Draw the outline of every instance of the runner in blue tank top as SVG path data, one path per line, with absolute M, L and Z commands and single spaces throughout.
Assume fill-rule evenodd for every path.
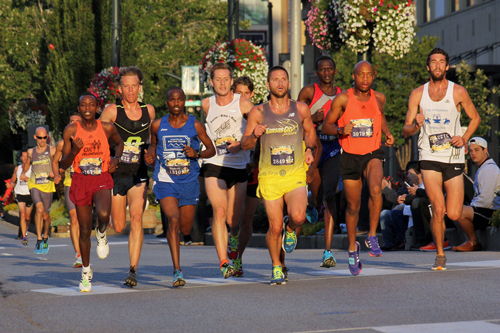
M 174 268 L 173 281 L 173 287 L 185 286 L 185 282 L 180 265 L 180 254 L 179 231 L 181 230 L 184 235 L 189 234 L 192 227 L 196 205 L 199 199 L 200 192 L 198 178 L 200 167 L 197 158 L 208 158 L 215 155 L 215 149 L 203 126 L 195 117 L 184 112 L 186 98 L 182 89 L 178 87 L 171 87 L 167 93 L 167 103 L 170 113 L 160 119 L 155 120 L 151 127 L 151 144 L 145 157 L 146 164 L 155 164 L 153 177 L 154 181 L 154 194 L 160 202 L 161 208 L 168 219 L 168 225 L 167 238 Z M 200 140 L 206 148 L 202 153 L 200 149 Z

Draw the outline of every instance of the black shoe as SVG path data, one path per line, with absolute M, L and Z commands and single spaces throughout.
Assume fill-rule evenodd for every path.
M 131 266 L 127 277 L 125 280 L 124 285 L 129 287 L 132 288 L 135 286 L 137 286 L 136 272 L 134 268 L 132 267 Z
M 155 236 L 158 238 L 166 238 L 166 232 L 164 232 Z

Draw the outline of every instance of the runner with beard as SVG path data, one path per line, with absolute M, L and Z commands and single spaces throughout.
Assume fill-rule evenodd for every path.
M 430 81 L 414 90 L 410 96 L 403 134 L 406 137 L 412 136 L 421 129 L 418 141 L 420 166 L 425 188 L 432 206 L 431 228 L 437 253 L 432 270 L 446 270 L 446 259 L 443 248 L 445 227 L 444 217 L 446 213 L 451 220 L 458 220 L 462 213 L 464 193 L 464 187 L 462 173 L 465 166 L 465 146 L 479 125 L 481 120 L 465 88 L 446 79 L 446 73 L 449 68 L 449 56 L 443 49 L 435 48 L 429 54 L 427 60 L 427 69 L 430 75 Z M 462 108 L 470 119 L 467 129 L 462 135 L 460 119 Z M 443 184 L 446 195 L 446 201 L 443 192 Z

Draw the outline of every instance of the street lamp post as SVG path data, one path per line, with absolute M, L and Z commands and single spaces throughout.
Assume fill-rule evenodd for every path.
M 228 39 L 230 40 L 239 39 L 239 0 L 228 0 Z
M 111 62 L 111 66 L 116 67 L 120 67 L 120 44 L 119 31 L 120 27 L 119 8 L 119 0 L 112 0 L 112 22 L 111 26 L 112 38 L 112 49 Z

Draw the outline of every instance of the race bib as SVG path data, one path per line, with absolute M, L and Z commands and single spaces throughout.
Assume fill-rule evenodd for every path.
M 224 155 L 229 154 L 228 146 L 232 143 L 236 141 L 237 140 L 233 137 L 224 137 L 216 140 L 215 141 L 215 146 L 217 155 Z
M 293 146 L 279 146 L 277 147 L 270 147 L 271 155 L 271 164 L 274 165 L 293 165 L 294 163 L 294 151 Z
M 79 166 L 82 175 L 93 175 L 93 176 L 102 174 L 102 160 L 99 158 L 85 158 L 80 161 Z
M 334 135 L 329 135 L 322 132 L 322 128 L 323 124 L 322 123 L 317 126 L 317 134 L 318 138 L 322 141 L 333 141 L 338 137 Z
M 49 174 L 47 173 L 40 173 L 35 176 L 35 184 L 48 184 L 49 182 Z
M 373 119 L 354 119 L 350 121 L 353 126 L 351 136 L 353 138 L 372 137 L 373 135 Z
M 140 160 L 140 150 L 139 146 L 134 143 L 125 143 L 123 153 L 121 157 L 121 161 L 122 163 L 133 164 L 139 164 Z
M 450 134 L 446 133 L 438 133 L 440 134 L 429 135 L 429 143 L 431 148 L 433 152 L 436 152 L 444 150 L 451 148 L 451 140 L 452 138 Z
M 176 176 L 185 175 L 190 173 L 190 164 L 189 160 L 185 159 L 168 159 L 170 160 L 166 160 L 166 164 L 165 164 L 167 172 L 167 174 Z

